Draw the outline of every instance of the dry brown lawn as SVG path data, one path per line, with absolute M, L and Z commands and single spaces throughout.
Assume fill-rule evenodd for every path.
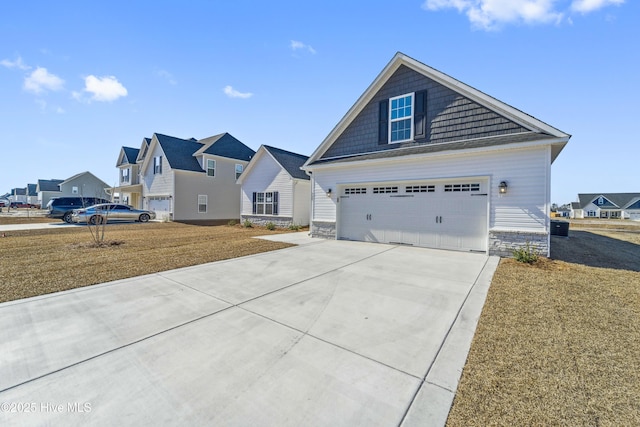
M 0 225 L 11 224 L 20 224 L 39 223 L 60 222 L 60 219 L 56 219 L 48 218 L 39 213 L 27 216 L 26 212 L 20 212 L 20 214 L 13 215 L 5 212 L 0 215 Z
M 105 226 L 105 239 L 109 244 L 104 247 L 91 247 L 92 240 L 87 227 L 75 227 L 56 230 L 37 230 L 5 232 L 6 237 L 0 237 L 0 302 L 8 301 L 146 274 L 284 248 L 293 245 L 252 238 L 264 234 L 287 232 L 287 230 L 269 231 L 263 228 L 246 228 L 239 226 L 200 226 L 175 223 L 137 223 Z
M 493 279 L 447 424 L 453 426 L 640 426 L 640 234 L 631 232 L 593 231 L 570 231 L 569 238 L 552 236 L 552 259 L 543 259 L 535 265 L 522 264 L 510 259 L 502 259 Z

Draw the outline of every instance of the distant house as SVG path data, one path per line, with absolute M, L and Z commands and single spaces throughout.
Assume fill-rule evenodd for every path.
M 578 194 L 578 202 L 571 202 L 571 208 L 570 217 L 579 219 L 584 218 L 627 219 L 636 220 L 640 220 L 640 193 L 592 193 L 588 194 Z
M 38 200 L 36 188 L 37 188 L 37 184 L 27 184 L 26 193 L 27 191 L 27 203 L 34 205 L 38 205 Z
M 139 209 L 143 208 L 142 187 L 140 176 L 140 165 L 142 164 L 151 140 L 150 138 L 143 138 L 140 148 L 122 147 L 116 165 L 118 169 L 119 181 L 119 185 L 112 191 L 119 193 L 120 202 L 127 204 Z
M 279 227 L 287 227 L 293 224 L 305 226 L 309 224 L 310 202 L 310 177 L 300 169 L 309 157 L 269 146 L 262 145 L 238 180 L 242 187 L 242 197 L 241 220 L 248 220 L 254 223 L 263 225 L 270 222 Z
M 27 201 L 27 189 L 25 188 L 15 188 L 11 190 L 10 202 L 21 202 L 26 203 Z
M 37 181 L 36 188 L 37 198 L 37 202 L 43 209 L 47 204 L 51 198 L 59 196 L 60 192 L 59 184 L 65 180 L 54 179 L 46 180 L 41 179 Z
M 90 197 L 109 199 L 110 197 L 106 190 L 109 188 L 108 184 L 98 178 L 90 172 L 86 171 L 72 176 L 65 180 L 39 180 L 36 189 L 38 196 L 38 202 L 44 209 L 51 198 L 67 196 Z
M 143 208 L 155 211 L 157 219 L 168 219 L 191 222 L 215 222 L 222 223 L 232 219 L 240 219 L 240 185 L 235 182 L 256 152 L 228 133 L 224 133 L 200 140 L 178 138 L 156 133 L 150 139 L 145 139 L 137 154 L 135 165 L 130 161 L 135 154 L 134 148 L 122 147 L 117 165 L 120 175 L 120 187 L 113 189 L 128 198 L 130 204 L 141 203 Z M 128 173 L 129 184 L 125 186 Z M 133 177 L 139 173 L 139 180 Z

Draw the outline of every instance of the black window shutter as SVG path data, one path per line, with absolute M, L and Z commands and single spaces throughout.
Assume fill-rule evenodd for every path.
M 379 119 L 378 140 L 378 144 L 387 144 L 388 140 L 389 112 L 388 114 L 389 100 L 387 99 L 379 102 Z
M 273 215 L 278 215 L 278 192 L 274 192 L 273 195 Z
M 252 213 L 255 214 L 257 213 L 257 196 L 256 192 L 253 192 L 253 202 Z
M 427 90 L 421 91 L 415 93 L 415 102 L 414 125 L 414 139 L 422 139 L 426 138 L 427 126 Z

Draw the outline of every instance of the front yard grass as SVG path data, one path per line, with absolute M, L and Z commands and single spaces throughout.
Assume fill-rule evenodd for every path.
M 543 259 L 532 265 L 519 263 L 511 259 L 502 259 L 494 276 L 448 420 L 447 426 L 640 426 L 640 235 L 632 232 L 614 232 L 607 230 L 589 232 L 571 230 L 569 238 L 552 237 L 552 259 Z
M 284 248 L 293 245 L 252 238 L 256 236 L 284 232 L 289 230 L 269 231 L 263 228 L 244 228 L 240 226 L 200 226 L 175 223 L 136 223 L 106 226 L 105 240 L 113 244 L 100 248 L 91 246 L 92 240 L 87 227 L 73 227 L 55 230 L 37 230 L 5 232 L 5 237 L 0 237 L 0 302 L 18 299 L 146 274 Z

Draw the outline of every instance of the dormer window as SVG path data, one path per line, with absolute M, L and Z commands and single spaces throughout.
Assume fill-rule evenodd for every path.
M 215 164 L 216 164 L 215 160 L 211 159 L 207 159 L 206 162 L 206 168 L 207 176 L 214 177 L 215 175 Z
M 597 200 L 597 205 L 601 206 L 602 205 L 604 204 L 604 199 L 601 195 Z

